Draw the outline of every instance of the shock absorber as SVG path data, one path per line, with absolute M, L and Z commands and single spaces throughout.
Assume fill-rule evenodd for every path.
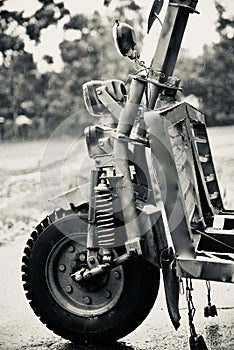
M 95 187 L 96 217 L 97 230 L 98 238 L 98 242 L 99 246 L 108 248 L 109 247 L 114 247 L 116 239 L 115 238 L 114 219 L 113 214 L 112 195 L 109 187 L 107 183 L 106 175 L 104 172 L 100 177 L 100 183 Z

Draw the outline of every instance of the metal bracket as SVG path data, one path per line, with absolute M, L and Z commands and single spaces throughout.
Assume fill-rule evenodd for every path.
M 102 87 L 97 88 L 97 92 L 98 98 L 103 104 L 111 113 L 116 119 L 119 119 L 122 109 L 121 105 L 118 104 L 110 95 L 107 90 L 107 88 L 106 86 L 102 86 Z
M 130 75 L 132 79 L 133 79 L 137 80 L 141 82 L 150 83 L 157 86 L 167 89 L 176 90 L 182 91 L 182 89 L 183 88 L 179 87 L 179 80 L 175 80 L 175 83 L 169 82 L 175 77 L 168 77 L 167 80 L 162 83 L 157 79 L 153 78 L 152 75 L 149 79 L 148 77 L 146 78 L 142 76 L 136 75 Z M 152 73 L 154 73 L 153 71 Z
M 94 268 L 100 265 L 100 264 L 97 257 L 98 255 L 98 253 L 99 249 L 95 249 L 91 248 L 93 249 L 88 249 L 87 252 L 87 263 L 89 267 L 90 268 Z
M 191 2 L 190 0 L 190 5 L 183 4 L 181 3 L 173 2 L 169 2 L 169 6 L 179 7 L 188 9 L 191 13 L 201 14 L 196 10 L 195 9 L 195 8 L 191 6 Z M 195 7 L 197 2 L 196 0 Z
M 220 254 L 210 253 L 203 251 L 197 255 L 196 259 L 192 259 L 185 256 L 181 256 L 176 259 L 177 267 L 177 275 L 181 277 L 186 277 L 195 279 L 199 279 L 216 281 L 234 283 L 234 254 Z
M 121 141 L 130 143 L 134 145 L 148 146 L 148 140 L 145 138 L 137 136 L 136 138 L 131 138 L 121 133 L 115 132 L 114 131 L 113 136 L 116 140 L 120 140 Z
M 125 244 L 126 251 L 129 256 L 134 255 L 141 255 L 143 254 L 142 247 L 142 243 L 141 245 L 142 239 L 138 237 L 132 240 L 127 241 Z
M 112 154 L 113 152 L 113 146 L 111 145 L 110 138 L 106 137 L 107 138 L 100 138 L 98 141 L 98 146 L 107 154 Z

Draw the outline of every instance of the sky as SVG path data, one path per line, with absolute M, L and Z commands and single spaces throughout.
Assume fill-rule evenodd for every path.
M 198 0 L 198 4 L 196 10 L 200 12 L 200 15 L 194 14 L 190 16 L 182 44 L 182 46 L 191 57 L 196 57 L 202 53 L 202 49 L 205 44 L 209 45 L 218 41 L 218 36 L 215 30 L 215 22 L 217 18 L 217 13 L 215 7 L 215 0 Z M 64 23 L 63 21 L 56 26 L 52 26 L 44 31 L 41 38 L 41 44 L 36 47 L 29 40 L 25 39 L 26 49 L 29 51 L 33 52 L 36 63 L 37 62 L 39 70 L 43 72 L 49 69 L 49 68 L 58 71 L 62 69 L 62 63 L 59 51 L 58 44 L 65 39 L 73 40 L 76 36 L 75 32 L 65 34 L 62 28 Z M 98 10 L 102 13 L 107 13 L 111 16 L 112 6 L 108 8 L 103 6 L 103 0 L 64 0 L 64 4 L 70 11 L 72 15 L 79 13 L 89 14 L 94 10 Z M 37 0 L 22 0 L 18 1 L 14 0 L 7 0 L 6 4 L 9 10 L 24 10 L 26 15 L 32 14 L 40 5 Z M 222 4 L 227 10 L 227 14 L 229 15 L 234 13 L 234 0 L 221 0 Z M 137 2 L 143 7 L 145 8 L 145 14 L 148 15 L 153 0 L 138 0 Z M 54 64 L 50 67 L 41 59 L 46 54 L 54 56 Z M 168 0 L 166 0 L 161 15 L 162 20 L 167 6 Z M 158 23 L 155 27 L 156 33 L 160 31 Z M 112 0 L 113 6 L 120 0 Z M 151 51 L 150 53 L 149 51 L 148 58 L 150 60 Z M 60 2 L 60 0 L 55 1 Z

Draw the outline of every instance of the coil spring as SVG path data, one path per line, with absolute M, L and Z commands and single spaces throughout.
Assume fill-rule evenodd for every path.
M 98 243 L 99 245 L 104 247 L 113 246 L 115 243 L 114 216 L 113 218 L 112 194 L 108 191 L 103 191 L 95 190 L 96 206 L 96 217 L 98 236 Z

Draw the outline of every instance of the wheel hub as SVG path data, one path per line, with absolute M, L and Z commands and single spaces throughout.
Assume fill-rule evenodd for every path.
M 85 234 L 83 242 L 80 242 L 80 234 L 79 237 L 79 241 L 77 243 L 76 234 L 72 234 L 59 241 L 53 248 L 48 259 L 46 267 L 47 281 L 48 286 L 51 293 L 57 302 L 65 309 L 74 314 L 85 317 L 89 317 L 102 314 L 110 310 L 115 306 L 121 295 L 124 283 L 124 272 L 122 266 L 119 266 L 109 271 L 104 272 L 85 281 L 77 282 L 75 280 L 71 275 L 76 271 L 80 269 L 87 269 L 88 266 L 86 262 L 87 256 L 85 245 Z M 116 258 L 118 253 L 114 252 Z

